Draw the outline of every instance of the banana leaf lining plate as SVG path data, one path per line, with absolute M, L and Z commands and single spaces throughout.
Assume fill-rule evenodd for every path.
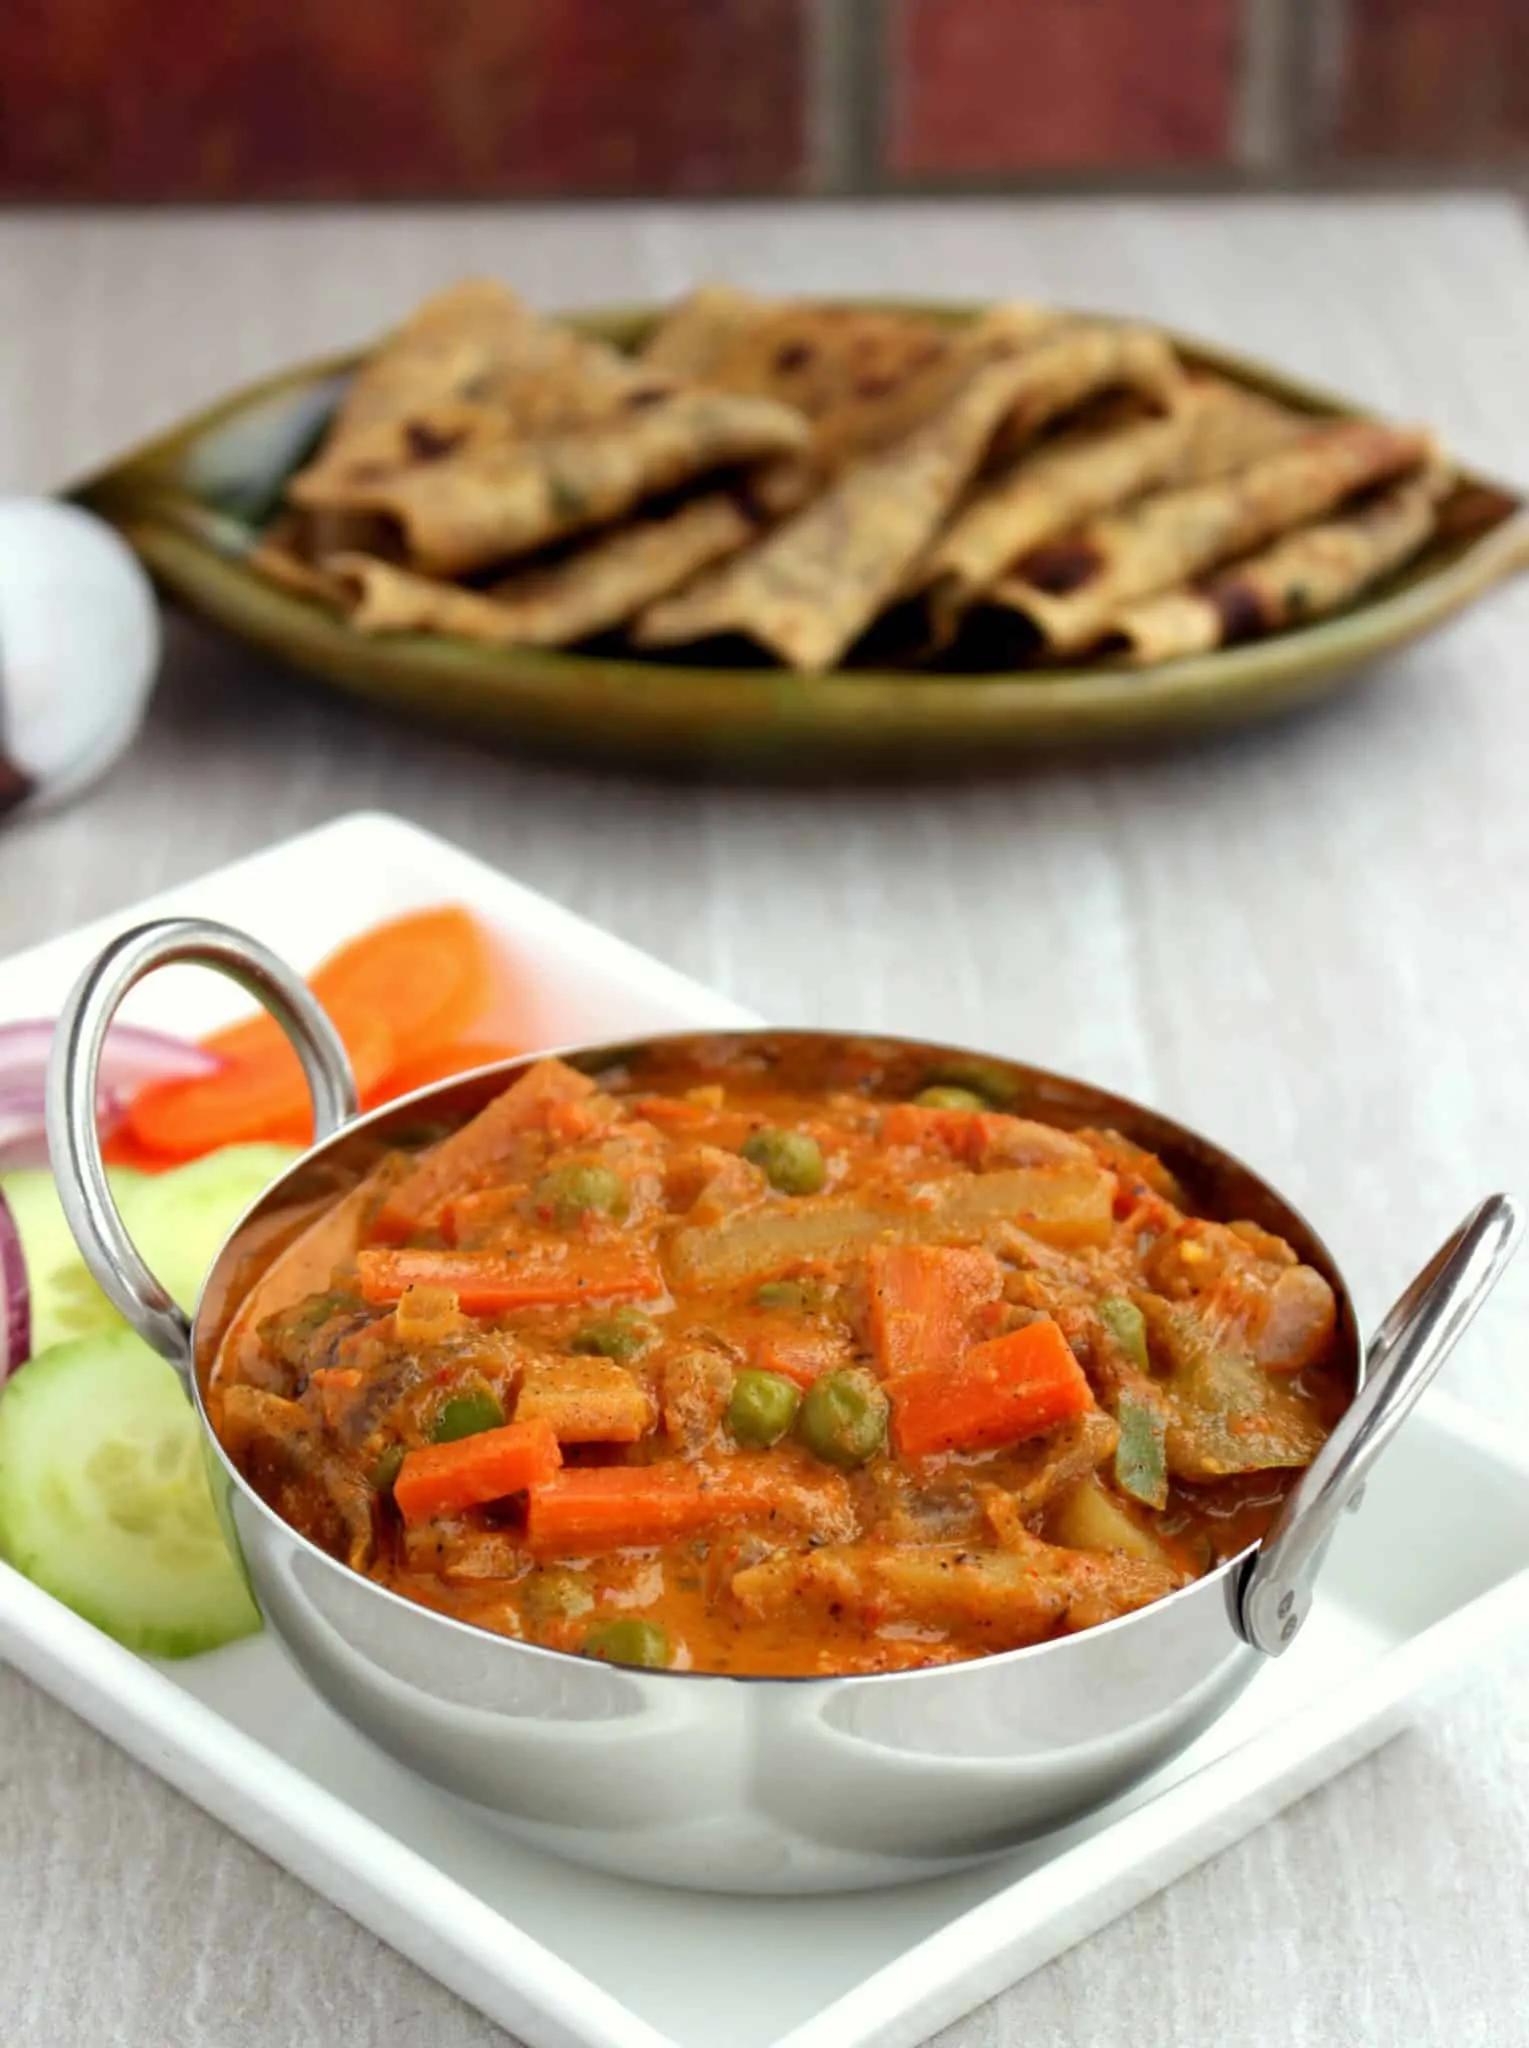
M 283 484 L 318 442 L 362 351 L 303 364 L 236 393 L 75 486 L 69 495 L 116 525 L 167 593 L 217 626 L 338 690 L 420 720 L 550 753 L 639 766 L 789 778 L 840 771 L 986 767 L 1044 750 L 1131 743 L 1244 723 L 1325 696 L 1376 659 L 1432 630 L 1529 560 L 1529 513 L 1519 495 L 1462 471 L 1428 548 L 1347 610 L 1304 627 L 1149 669 L 1097 666 L 991 674 L 850 669 L 814 676 L 768 667 L 726 669 L 601 654 L 485 646 L 439 635 L 365 636 L 320 603 L 276 587 L 249 566 L 245 556 L 280 501 Z M 1174 335 L 1183 358 L 1317 417 L 1359 416 L 1355 408 L 1259 365 Z M 634 349 L 659 316 L 656 307 L 563 315 L 578 329 Z M 972 318 L 978 307 L 897 304 L 954 321 Z

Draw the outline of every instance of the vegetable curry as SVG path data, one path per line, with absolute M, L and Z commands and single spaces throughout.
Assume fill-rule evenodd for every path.
M 884 1672 L 1013 1649 L 1103 1622 L 1161 1598 L 1257 1539 L 1345 1406 L 1332 1286 L 1257 1223 L 1205 1217 L 1164 1161 L 1111 1130 L 1065 1129 L 1016 1112 L 1000 1066 L 894 1075 L 872 1046 L 796 1058 L 789 1039 L 660 1045 L 594 1078 L 552 1058 L 525 1068 L 474 1117 L 420 1149 L 390 1151 L 271 1264 L 229 1324 L 207 1390 L 212 1424 L 242 1473 L 276 1511 L 331 1554 L 408 1598 L 503 1634 L 612 1661 L 706 1672 L 810 1675 Z

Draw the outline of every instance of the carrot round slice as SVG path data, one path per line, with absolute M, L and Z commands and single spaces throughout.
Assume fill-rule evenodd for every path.
M 207 1038 L 206 1045 L 226 1061 L 218 1073 L 192 1080 L 155 1084 L 135 1097 L 124 1120 L 127 1133 L 140 1146 L 177 1161 L 193 1158 L 225 1145 L 263 1140 L 306 1145 L 312 1141 L 312 1108 L 306 1081 L 296 1054 L 275 1022 L 262 1014 Z M 363 1097 L 394 1064 L 394 1039 L 382 1015 L 352 1014 L 336 1022 Z
M 371 1107 L 393 1100 L 482 1066 L 497 1064 L 517 1057 L 524 1048 L 488 1039 L 466 1039 L 448 1043 L 425 1055 L 396 1066 L 385 1075 L 374 1094 L 367 1098 L 366 1106 Z
M 147 1174 L 168 1172 L 184 1162 L 178 1157 L 161 1153 L 146 1146 L 125 1126 L 120 1126 L 102 1144 L 103 1157 L 108 1165 L 128 1167 Z
M 444 1046 L 468 1036 L 490 1007 L 495 991 L 495 962 L 488 936 L 466 910 L 450 905 L 413 913 L 374 927 L 333 953 L 309 978 L 314 993 L 343 1031 L 348 1020 L 372 1014 L 386 1020 L 399 1065 L 438 1056 Z

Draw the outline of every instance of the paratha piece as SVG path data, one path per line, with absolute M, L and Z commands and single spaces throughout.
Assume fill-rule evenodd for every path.
M 640 503 L 714 472 L 805 449 L 811 431 L 802 416 L 776 402 L 700 389 L 669 392 L 576 430 L 505 443 L 351 485 L 345 497 L 349 509 L 382 514 L 396 527 L 411 565 L 428 575 L 451 577 L 538 550 L 563 537 L 622 519 Z
M 370 635 L 432 633 L 492 644 L 508 644 L 514 637 L 502 607 L 481 591 L 420 574 L 399 564 L 360 553 L 342 553 L 328 558 L 323 568 L 334 589 L 334 600 L 357 630 Z
M 1106 392 L 1132 394 L 1153 410 L 1171 412 L 1185 385 L 1185 372 L 1168 338 L 1155 328 L 1127 323 L 1081 320 L 1067 322 L 1038 339 L 1023 355 L 1026 374 L 991 452 L 1000 462 L 1024 449 L 1042 429 Z
M 337 580 L 314 560 L 307 545 L 306 524 L 301 514 L 289 512 L 279 515 L 245 556 L 246 564 L 268 580 L 300 596 L 317 598 L 333 603 L 340 603 L 343 593 Z
M 720 364 L 770 317 L 783 310 L 781 302 L 766 300 L 724 282 L 700 285 L 668 309 L 652 329 L 640 352 L 643 362 L 684 381 L 707 381 L 714 378 Z M 777 395 L 771 388 L 762 395 Z
M 505 440 L 566 432 L 617 411 L 638 393 L 656 395 L 674 388 L 674 379 L 531 309 L 515 295 L 493 280 L 471 278 L 425 301 L 368 359 L 351 385 L 319 454 L 288 486 L 293 503 L 344 506 L 352 481 L 364 483 L 384 471 L 482 450 Z
M 740 634 L 802 671 L 817 672 L 834 665 L 899 591 L 912 567 L 999 438 L 1028 435 L 1090 390 L 1139 379 L 1147 397 L 1169 402 L 1182 374 L 1162 337 L 1132 329 L 1117 347 L 1084 335 L 1081 349 L 1060 347 L 1061 335 L 970 369 L 947 403 L 901 440 L 846 468 L 823 494 L 751 549 L 640 615 L 633 636 L 640 647 L 679 645 Z
M 1338 610 L 1375 581 L 1419 552 L 1436 530 L 1438 502 L 1451 486 L 1447 470 L 1437 466 L 1376 491 L 1335 517 L 1299 529 L 1198 586 L 1167 592 L 1123 609 L 1101 643 L 1101 652 L 1121 653 L 1130 665 L 1145 666 L 1275 632 Z
M 982 630 L 1014 628 L 1019 652 L 1038 645 L 1053 656 L 1083 652 L 1096 644 L 1126 604 L 1185 582 L 1333 509 L 1358 491 L 1419 467 L 1431 457 L 1432 443 L 1426 431 L 1361 420 L 1322 424 L 1220 480 L 1147 495 L 1123 510 L 1101 516 L 1029 552 L 970 615 Z M 1007 622 L 976 616 L 994 611 L 1009 614 Z
M 286 494 L 289 504 L 333 520 L 345 520 L 358 490 L 381 477 L 453 456 L 478 452 L 515 438 L 510 415 L 487 406 L 447 400 L 424 404 L 407 415 L 370 421 L 326 442 L 316 458 L 287 481 Z
M 825 477 L 833 475 L 848 461 L 899 439 L 943 403 L 978 362 L 1028 346 L 1062 317 L 1048 309 L 1017 302 L 996 306 L 974 321 L 954 323 L 925 314 L 846 305 L 767 301 L 724 286 L 705 286 L 683 301 L 658 326 L 643 352 L 649 366 L 737 394 L 772 398 L 801 412 L 814 424 L 814 455 Z
M 423 406 L 451 401 L 487 402 L 506 351 L 518 346 L 520 332 L 533 317 L 522 300 L 496 279 L 466 278 L 422 301 L 364 361 L 340 406 L 331 433 L 332 440 L 417 411 Z
M 761 299 L 727 286 L 711 285 L 692 293 L 662 321 L 644 349 L 648 365 L 742 395 L 773 398 L 803 413 L 813 425 L 809 452 L 763 466 L 748 479 L 749 502 L 767 519 L 780 520 L 802 508 L 853 461 L 898 441 L 945 404 L 979 363 L 1017 353 L 1062 323 L 1065 315 L 1019 300 L 992 307 L 975 320 L 955 322 L 912 311 Z
M 743 546 L 755 532 L 754 522 L 729 493 L 717 492 L 693 499 L 668 512 L 620 526 L 552 562 L 529 566 L 479 592 L 432 579 L 362 554 L 343 554 L 324 563 L 324 574 L 340 586 L 354 626 L 367 633 L 438 631 L 495 644 L 553 647 L 573 644 L 620 625 L 645 604 L 677 586 L 700 569 Z
M 1066 429 L 1020 456 L 976 490 L 920 563 L 914 589 L 925 591 L 933 645 L 948 645 L 966 609 L 1025 552 L 1081 521 L 1117 507 L 1155 487 L 1210 480 L 1236 469 L 1299 433 L 1304 422 L 1286 408 L 1223 380 L 1206 378 L 1189 382 L 1165 416 L 1131 411 Z

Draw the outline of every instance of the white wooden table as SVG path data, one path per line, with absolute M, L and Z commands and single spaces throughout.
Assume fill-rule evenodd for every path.
M 1521 583 L 1318 715 L 1137 764 L 1039 769 L 993 785 L 810 794 L 648 786 L 518 765 L 322 702 L 270 667 L 178 624 L 148 732 L 112 780 L 60 817 L 0 827 L 0 951 L 8 952 L 345 809 L 384 805 L 446 833 L 598 921 L 781 1020 L 871 1024 L 1006 1047 L 1152 1100 L 1242 1150 L 1321 1220 L 1372 1316 L 1476 1194 L 1529 1180 L 1529 589 Z M 777 289 L 1045 295 L 1163 317 L 1388 409 L 1436 421 L 1457 451 L 1529 484 L 1529 241 L 1509 203 L 1479 199 L 237 214 L 0 216 L 0 490 L 45 490 L 241 380 L 376 330 L 428 288 L 468 270 L 497 270 L 547 305 L 669 294 L 707 274 Z M 1464 2048 L 1529 2039 L 1529 1649 L 1478 1670 L 1391 1747 L 944 2036 L 950 2045 L 1130 2042 L 1132 2048 Z M 0 1670 L 0 2038 L 7 2048 L 288 2048 L 295 2042 L 473 2048 L 504 2036 L 11 1674 Z M 1529 1430 L 1529 1260 L 1522 1261 L 1451 1377 L 1509 1430 Z

